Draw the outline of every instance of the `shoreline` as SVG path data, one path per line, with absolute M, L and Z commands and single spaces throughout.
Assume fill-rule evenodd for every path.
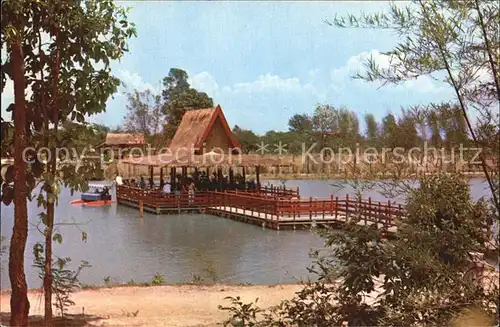
M 280 174 L 278 175 L 270 173 L 260 175 L 260 181 L 282 181 L 299 180 L 303 181 L 312 180 L 345 180 L 346 178 L 345 174 L 331 174 L 327 175 L 319 174 L 307 174 L 303 173 L 297 174 Z M 361 180 L 374 181 L 390 180 L 395 177 L 391 175 L 385 176 L 365 176 L 361 175 L 357 177 Z M 484 173 L 480 172 L 475 173 L 459 173 L 461 174 L 469 179 L 481 178 L 485 178 Z M 413 174 L 413 175 L 402 176 L 397 179 L 404 180 L 416 180 L 424 175 L 424 174 L 420 174 L 417 176 Z M 155 173 L 153 176 L 154 180 L 160 180 L 160 175 Z M 247 174 L 247 180 L 252 178 L 255 179 L 255 175 L 251 174 Z M 429 176 L 440 172 L 430 172 L 425 174 Z M 352 179 L 353 175 L 348 175 L 346 179 Z M 441 172 L 449 175 L 458 173 Z M 132 178 L 140 178 L 141 174 L 137 174 L 137 176 Z M 94 181 L 102 181 L 97 179 Z
M 239 295 L 244 303 L 254 302 L 258 298 L 258 307 L 265 308 L 277 305 L 283 300 L 292 298 L 303 286 L 299 284 L 259 285 L 229 285 L 225 284 L 203 285 L 162 285 L 146 287 L 136 286 L 116 286 L 93 289 L 83 289 L 72 294 L 71 299 L 75 302 L 74 306 L 69 307 L 67 319 L 56 324 L 58 326 L 177 326 L 217 326 L 228 318 L 228 313 L 217 309 L 219 305 L 228 306 L 230 302 L 224 299 L 229 296 L 235 297 Z M 30 303 L 30 325 L 38 326 L 43 319 L 43 295 L 40 289 L 28 291 Z M 2 324 L 8 324 L 8 318 L 6 313 L 10 308 L 10 291 L 1 291 L 0 296 L 0 306 L 2 310 Z M 54 306 L 54 317 L 58 313 Z
M 285 180 L 283 181 L 298 180 L 345 180 L 346 178 L 345 174 L 332 174 L 328 175 L 316 174 L 282 174 L 278 175 L 272 174 L 260 174 L 260 181 L 270 181 L 268 180 L 276 181 Z M 365 176 L 361 175 L 357 177 L 361 180 L 374 181 L 390 180 L 395 176 L 378 176 L 374 178 L 373 176 Z M 484 173 L 469 173 L 465 174 L 461 174 L 470 179 L 479 178 L 485 178 Z M 417 175 L 419 176 L 411 175 L 399 177 L 399 179 L 404 180 L 416 180 L 424 174 Z M 353 178 L 354 177 L 348 174 L 347 179 Z M 428 173 L 424 175 L 432 175 L 437 173 Z M 456 173 L 443 173 L 451 175 Z

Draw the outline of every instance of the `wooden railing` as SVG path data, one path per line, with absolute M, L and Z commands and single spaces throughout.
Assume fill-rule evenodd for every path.
M 302 220 L 306 219 L 313 220 L 345 220 L 355 218 L 367 225 L 371 223 L 381 224 L 385 230 L 395 225 L 394 219 L 401 219 L 405 217 L 405 212 L 400 204 L 396 205 L 389 201 L 385 203 L 372 201 L 370 197 L 368 200 L 354 200 L 347 195 L 345 198 L 341 199 L 331 196 L 330 199 L 285 199 L 277 197 L 265 196 L 257 194 L 230 192 L 213 192 L 214 200 L 214 206 L 229 211 L 238 209 L 250 211 L 250 216 L 255 212 L 264 213 L 271 220 Z
M 299 188 L 293 189 L 286 188 L 285 186 L 277 186 L 272 185 L 268 186 L 261 186 L 259 190 L 260 190 L 260 192 L 268 195 L 286 198 L 300 198 L 299 192 Z
M 117 199 L 141 202 L 145 205 L 155 208 L 203 209 L 210 208 L 231 212 L 236 212 L 244 210 L 244 213 L 268 220 L 284 221 L 325 220 L 345 221 L 353 218 L 367 225 L 374 224 L 385 229 L 395 226 L 394 219 L 405 219 L 405 212 L 401 205 L 389 202 L 385 203 L 362 199 L 353 199 L 348 196 L 341 198 L 332 196 L 327 199 L 319 199 L 315 198 L 303 199 L 290 196 L 286 189 L 282 192 L 275 189 L 262 191 L 218 191 L 196 192 L 190 195 L 186 193 L 174 194 L 164 194 L 157 190 L 145 190 L 140 188 L 125 186 L 117 186 Z
M 239 209 L 249 211 L 249 215 L 253 215 L 259 213 L 263 214 L 263 218 L 273 220 L 277 219 L 277 210 L 279 199 L 276 197 L 272 197 L 264 194 L 256 193 L 255 194 L 249 193 L 242 193 L 230 192 L 224 191 L 226 192 L 213 192 L 212 194 L 214 202 L 212 207 L 220 208 L 225 211 L 230 211 Z
M 395 226 L 394 219 L 402 219 L 406 216 L 401 204 L 395 204 L 390 201 L 386 203 L 363 199 L 353 199 L 348 196 L 340 199 L 332 195 L 329 199 L 313 199 L 313 198 L 298 200 L 281 200 L 278 202 L 277 215 L 278 217 L 291 219 L 295 220 L 307 217 L 311 219 L 315 218 L 339 220 L 345 220 L 353 218 L 362 222 L 366 225 L 370 223 L 382 224 L 385 229 Z
M 158 190 L 145 190 L 140 188 L 125 186 L 119 186 L 117 189 L 117 198 L 133 201 L 142 201 L 143 204 L 152 207 L 190 208 L 205 208 L 211 206 L 213 202 L 212 192 L 197 192 L 191 195 L 187 193 L 173 194 L 174 193 L 165 194 Z

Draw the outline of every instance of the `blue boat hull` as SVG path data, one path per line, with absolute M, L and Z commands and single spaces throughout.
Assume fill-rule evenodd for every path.
M 101 201 L 105 200 L 107 201 L 111 200 L 111 195 L 103 195 L 99 193 L 82 193 L 81 196 L 81 200 L 85 201 L 86 202 L 97 201 Z

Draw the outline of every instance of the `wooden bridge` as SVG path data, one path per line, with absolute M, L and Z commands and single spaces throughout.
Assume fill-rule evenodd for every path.
M 186 193 L 176 194 L 164 194 L 157 190 L 144 190 L 140 188 L 125 186 L 117 186 L 117 203 L 137 208 L 142 211 L 158 214 L 205 213 L 253 224 L 274 229 L 301 229 L 319 225 L 341 225 L 352 219 L 356 219 L 358 224 L 375 227 L 389 233 L 394 233 L 396 229 L 395 219 L 400 219 L 404 217 L 405 213 L 401 205 L 395 205 L 389 201 L 385 203 L 368 200 L 354 200 L 348 196 L 341 198 L 332 196 L 327 199 L 310 198 L 302 200 L 299 195 L 299 190 L 294 190 L 278 187 L 264 187 L 254 190 L 234 190 L 197 192 L 191 195 Z

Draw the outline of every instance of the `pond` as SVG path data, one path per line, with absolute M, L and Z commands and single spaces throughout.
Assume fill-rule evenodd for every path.
M 60 257 L 72 257 L 71 268 L 75 268 L 81 260 L 86 260 L 93 266 L 82 271 L 79 279 L 85 284 L 96 285 L 104 283 L 104 278 L 109 276 L 113 282 L 150 282 L 156 273 L 163 274 L 167 283 L 193 282 L 196 274 L 208 280 L 214 279 L 222 283 L 240 283 L 263 284 L 289 283 L 310 277 L 306 268 L 312 262 L 309 256 L 310 250 L 321 249 L 323 244 L 321 239 L 308 231 L 277 231 L 208 215 L 156 215 L 145 213 L 143 219 L 139 218 L 138 210 L 115 204 L 102 207 L 84 207 L 68 204 L 72 200 L 81 196 L 78 192 L 71 196 L 69 190 L 63 188 L 56 211 L 56 220 L 60 225 L 56 227 L 63 236 L 62 244 L 54 244 L 54 253 Z M 29 288 L 39 288 L 42 284 L 37 270 L 32 267 L 34 257 L 32 253 L 33 244 L 44 239 L 37 227 L 39 211 L 35 201 L 29 203 L 30 226 L 25 263 Z M 286 181 L 287 188 L 299 186 L 302 197 L 327 197 L 333 192 L 340 197 L 353 191 L 348 188 L 340 190 L 333 187 L 334 181 L 301 181 Z M 1 204 L 1 234 L 4 246 L 8 244 L 13 226 L 13 207 Z M 8 273 L 8 252 L 1 255 L 1 274 L 0 285 L 2 289 L 10 288 Z M 470 181 L 473 198 L 487 196 L 486 184 L 481 180 L 475 179 Z M 374 200 L 386 200 L 375 190 L 365 193 Z M 81 231 L 88 233 L 87 242 L 82 242 Z M 405 200 L 399 197 L 398 202 Z

